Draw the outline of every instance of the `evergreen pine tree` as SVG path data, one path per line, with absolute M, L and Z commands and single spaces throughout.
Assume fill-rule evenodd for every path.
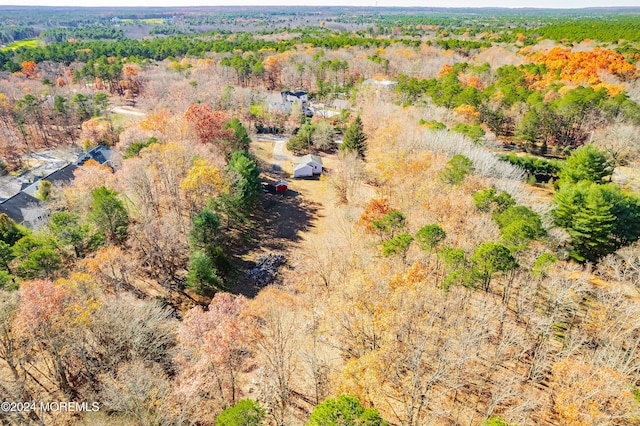
M 608 253 L 613 252 L 616 248 L 615 240 L 612 234 L 615 228 L 617 218 L 612 213 L 613 205 L 610 200 L 606 200 L 605 194 L 601 187 L 591 185 L 591 189 L 585 198 L 583 208 L 577 211 L 573 218 L 573 222 L 572 226 L 568 231 L 572 238 L 572 243 L 574 247 L 573 257 L 580 261 L 588 260 L 594 262 Z
M 613 172 L 613 162 L 610 155 L 605 151 L 599 149 L 593 145 L 584 145 L 574 151 L 567 159 L 565 164 L 559 174 L 561 185 L 583 181 L 594 182 L 600 184 L 605 182 L 605 178 L 610 178 Z
M 367 144 L 367 138 L 363 130 L 363 125 L 360 116 L 357 116 L 355 120 L 351 124 L 346 131 L 344 135 L 343 142 L 340 147 L 340 151 L 345 152 L 356 152 L 360 159 L 364 160 L 366 156 Z
M 570 236 L 573 249 L 571 254 L 576 260 L 593 262 L 627 244 L 637 241 L 640 236 L 640 198 L 625 193 L 615 184 L 598 184 L 586 181 L 582 181 L 576 184 L 564 184 L 554 196 L 556 207 L 553 212 L 555 223 L 567 230 Z

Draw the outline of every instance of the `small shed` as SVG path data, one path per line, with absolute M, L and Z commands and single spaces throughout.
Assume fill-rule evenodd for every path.
M 312 166 L 306 163 L 296 163 L 298 164 L 294 164 L 294 170 L 293 177 L 296 178 L 305 177 L 309 177 L 313 176 L 314 172 Z
M 278 180 L 275 184 L 275 186 L 276 192 L 280 193 L 284 193 L 286 192 L 288 188 L 288 184 L 287 181 L 282 179 L 283 180 Z
M 321 174 L 323 169 L 323 165 L 322 158 L 316 155 L 309 154 L 304 156 L 299 159 L 299 163 L 309 164 L 313 169 L 313 174 Z

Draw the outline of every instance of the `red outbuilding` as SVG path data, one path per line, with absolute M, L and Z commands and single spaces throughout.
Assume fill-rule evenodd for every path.
M 285 180 L 280 180 L 275 183 L 276 192 L 281 193 L 283 193 L 287 191 L 288 185 L 287 181 Z

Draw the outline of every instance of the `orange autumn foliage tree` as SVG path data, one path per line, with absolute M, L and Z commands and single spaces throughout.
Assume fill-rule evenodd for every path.
M 214 111 L 210 104 L 192 104 L 185 113 L 185 117 L 194 127 L 199 141 L 203 143 L 211 143 L 233 139 L 233 130 L 224 128 L 229 119 L 225 111 Z
M 111 121 L 103 119 L 93 118 L 82 123 L 82 129 L 80 137 L 83 140 L 89 140 L 89 142 L 92 146 L 96 146 L 99 144 L 111 145 L 114 141 L 113 127 Z
M 334 328 L 345 363 L 337 380 L 336 392 L 354 395 L 364 403 L 385 411 L 385 418 L 397 420 L 396 424 L 419 426 L 427 424 L 447 424 L 433 421 L 438 410 L 444 408 L 439 398 L 455 389 L 457 385 L 471 378 L 465 376 L 480 360 L 478 348 L 481 343 L 468 315 L 468 306 L 464 307 L 435 287 L 421 265 L 415 264 L 405 273 L 390 277 L 382 264 L 370 267 L 376 279 L 355 276 L 344 284 L 342 299 L 350 302 L 344 306 Z M 386 282 L 381 276 L 391 278 Z
M 74 171 L 74 179 L 71 185 L 68 185 L 63 188 L 64 202 L 69 209 L 84 215 L 88 214 L 90 208 L 93 201 L 92 191 L 102 186 L 112 189 L 114 185 L 114 175 L 111 168 L 100 164 L 93 160 L 88 160 L 79 168 Z
M 392 210 L 387 199 L 371 199 L 369 202 L 357 223 L 358 226 L 364 227 L 365 231 L 369 233 L 375 233 L 377 231 L 373 224 L 373 221 L 381 220 L 384 216 Z
M 480 117 L 480 112 L 476 110 L 476 109 L 473 105 L 462 104 L 454 109 L 454 112 L 460 116 L 465 120 L 471 122 L 476 122 Z
M 132 284 L 139 269 L 138 260 L 130 253 L 125 253 L 119 246 L 110 246 L 106 247 L 102 247 L 92 256 L 84 260 L 83 263 L 89 272 L 102 284 L 105 289 L 109 289 L 115 292 L 123 290 L 135 290 Z
M 594 85 L 602 83 L 600 76 L 604 73 L 615 77 L 623 81 L 627 81 L 636 77 L 637 71 L 633 65 L 627 62 L 623 56 L 611 50 L 596 48 L 590 51 L 583 51 L 573 52 L 568 48 L 556 47 L 546 52 L 535 52 L 527 55 L 527 61 L 545 64 L 551 76 L 555 76 L 558 72 L 560 80 L 569 83 Z
M 36 63 L 32 61 L 25 61 L 21 63 L 22 67 L 22 72 L 27 78 L 32 79 L 36 77 L 37 76 L 36 67 Z
M 73 274 L 69 279 L 61 280 L 55 283 L 43 280 L 23 282 L 20 289 L 21 303 L 15 319 L 15 326 L 23 349 L 27 355 L 39 360 L 42 365 L 50 365 L 51 372 L 35 371 L 31 373 L 43 380 L 49 377 L 54 378 L 52 385 L 69 398 L 76 398 L 81 388 L 87 383 L 88 378 L 85 369 L 86 341 L 84 337 L 90 323 L 89 318 L 99 304 L 91 298 L 82 297 L 89 285 L 89 277 L 85 274 Z
M 123 68 L 123 77 L 130 80 L 135 79 L 138 75 L 140 71 L 140 66 L 136 64 L 125 64 Z
M 167 109 L 161 109 L 148 114 L 146 118 L 140 122 L 140 128 L 145 130 L 163 133 L 167 130 L 167 127 L 172 116 L 170 111 Z
M 447 64 L 445 64 L 441 69 L 438 74 L 438 78 L 450 73 L 453 71 L 453 67 L 451 65 Z
M 265 71 L 264 77 L 268 90 L 280 90 L 281 86 L 281 76 L 284 64 L 288 59 L 289 55 L 283 54 L 275 54 L 267 57 L 263 62 L 263 64 Z
M 68 292 L 64 287 L 55 285 L 50 281 L 39 280 L 22 283 L 21 290 L 22 303 L 20 311 L 16 319 L 19 326 L 28 328 L 35 334 L 44 333 L 50 333 L 52 330 L 62 328 L 61 319 L 64 315 L 65 307 L 65 302 L 68 296 Z

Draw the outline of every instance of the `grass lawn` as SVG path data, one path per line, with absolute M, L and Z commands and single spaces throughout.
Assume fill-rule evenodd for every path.
M 14 50 L 24 46 L 27 47 L 35 47 L 40 45 L 44 45 L 42 41 L 34 38 L 35 39 L 29 39 L 17 41 L 14 42 L 1 49 L 0 50 L 6 51 L 7 50 Z

